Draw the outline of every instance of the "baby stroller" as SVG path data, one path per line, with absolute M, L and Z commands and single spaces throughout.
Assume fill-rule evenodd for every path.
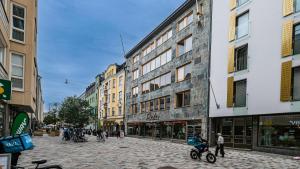
M 207 153 L 206 156 L 207 161 L 210 163 L 215 163 L 216 161 L 216 156 L 209 151 L 209 147 L 208 143 L 203 141 L 202 139 L 195 137 L 192 137 L 188 138 L 188 145 L 191 145 L 195 147 L 191 149 L 190 153 L 190 157 L 193 159 L 201 159 L 203 153 Z

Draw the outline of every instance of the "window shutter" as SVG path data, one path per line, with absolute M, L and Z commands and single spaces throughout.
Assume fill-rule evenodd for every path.
M 235 39 L 236 27 L 236 13 L 234 12 L 232 12 L 230 18 L 229 33 L 229 41 L 233 41 Z
M 292 14 L 294 11 L 294 0 L 283 0 L 283 16 L 286 16 Z
M 230 10 L 234 9 L 235 7 L 236 9 L 237 4 L 237 0 L 230 0 Z
M 282 56 L 285 57 L 287 56 L 292 55 L 292 44 L 293 28 L 293 22 L 294 21 L 290 20 L 283 23 L 282 32 Z
M 281 94 L 280 99 L 282 102 L 286 102 L 291 100 L 291 87 L 292 65 L 292 61 L 288 61 L 283 63 L 282 62 L 281 73 Z
M 234 77 L 228 77 L 227 84 L 227 107 L 233 107 L 233 89 L 234 81 Z
M 228 58 L 228 73 L 230 73 L 234 72 L 234 57 L 235 53 L 234 55 L 235 51 L 234 53 L 235 49 L 233 45 L 229 47 Z

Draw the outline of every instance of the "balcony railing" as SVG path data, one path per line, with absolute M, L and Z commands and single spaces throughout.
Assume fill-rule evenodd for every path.
M 2 1 L 0 0 L 0 7 L 1 5 L 0 9 L 1 7 L 0 12 L 0 16 L 2 24 L 3 22 L 4 27 L 8 34 L 9 30 L 9 22 L 7 14 L 5 10 L 5 7 Z

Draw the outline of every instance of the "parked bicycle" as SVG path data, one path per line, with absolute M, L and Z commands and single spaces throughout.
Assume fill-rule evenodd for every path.
M 37 165 L 35 167 L 35 169 L 61 169 L 63 168 L 59 165 L 52 165 L 40 167 L 41 164 L 44 164 L 48 161 L 46 160 L 41 160 L 37 161 L 32 161 L 32 165 L 33 164 Z M 25 167 L 15 166 L 10 167 L 13 169 L 25 169 Z

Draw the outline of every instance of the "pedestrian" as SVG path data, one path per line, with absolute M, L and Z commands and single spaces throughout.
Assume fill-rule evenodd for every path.
M 215 156 L 218 156 L 219 149 L 220 150 L 220 154 L 221 154 L 223 158 L 225 153 L 224 150 L 224 139 L 221 133 L 216 134 L 218 135 L 217 145 L 215 153 Z
M 118 140 L 120 137 L 120 131 L 119 129 L 116 133 L 116 136 Z

